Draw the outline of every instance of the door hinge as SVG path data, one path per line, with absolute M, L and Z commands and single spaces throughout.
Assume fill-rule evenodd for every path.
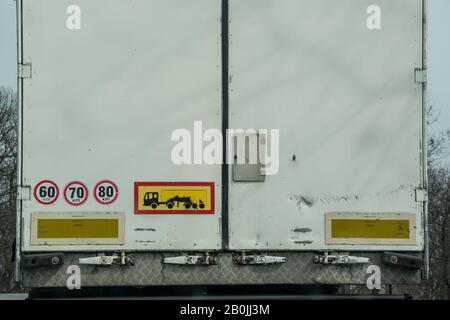
M 415 69 L 415 83 L 427 83 L 427 70 L 425 69 Z
M 100 255 L 93 257 L 79 258 L 79 264 L 82 265 L 106 266 L 134 266 L 134 256 L 130 254 L 126 254 L 124 251 L 120 253 L 115 253 L 111 255 L 100 254 Z
M 208 254 L 210 253 L 206 253 L 204 254 L 200 254 L 186 255 L 171 257 L 164 258 L 163 262 L 164 264 L 185 265 L 217 265 L 218 261 L 218 257 Z
M 423 189 L 416 189 L 415 192 L 415 198 L 416 202 L 427 202 L 428 200 L 428 194 L 427 190 Z
M 29 186 L 19 186 L 17 192 L 17 199 L 20 200 L 31 200 L 31 187 Z
M 31 78 L 32 76 L 32 64 L 30 63 L 26 63 L 22 64 L 18 64 L 18 77 L 21 78 Z
M 342 265 L 363 264 L 370 263 L 370 262 L 369 258 L 365 257 L 349 256 L 351 255 L 343 254 L 330 254 L 327 252 L 323 253 L 325 254 L 319 254 L 314 257 L 313 262 L 313 263 L 317 264 L 332 265 Z
M 273 256 L 257 254 L 246 254 L 244 251 L 242 254 L 234 255 L 233 258 L 233 263 L 241 265 L 258 265 L 279 264 L 287 262 L 285 257 L 277 256 Z

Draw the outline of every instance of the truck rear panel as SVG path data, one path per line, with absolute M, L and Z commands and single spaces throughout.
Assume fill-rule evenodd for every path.
M 372 1 L 178 0 L 78 0 L 75 7 L 67 0 L 18 0 L 20 125 L 18 258 L 17 273 L 25 287 L 66 287 L 67 268 L 100 253 L 134 254 L 135 266 L 99 268 L 82 264 L 83 286 L 199 284 L 349 284 L 366 283 L 368 265 L 380 266 L 383 283 L 419 283 L 420 268 L 403 268 L 383 262 L 383 252 L 390 251 L 426 258 L 426 178 L 424 109 L 425 29 L 425 1 L 379 0 L 376 5 L 381 9 L 381 29 L 369 30 Z M 238 135 L 223 140 L 223 164 L 205 164 L 193 154 L 209 145 L 206 130 L 216 128 L 227 138 L 227 129 L 243 129 L 248 141 L 255 137 L 259 147 L 280 145 L 276 153 L 264 156 L 274 161 L 266 167 L 225 163 L 237 150 L 226 145 Z M 314 257 L 324 253 L 368 257 L 371 264 L 357 264 L 347 267 L 314 263 Z M 177 138 L 190 131 L 192 165 L 178 165 L 173 160 Z M 65 262 L 52 266 L 23 266 L 24 256 L 63 252 Z M 165 258 L 189 255 L 214 256 L 216 262 L 206 266 L 163 263 Z M 236 262 L 245 255 L 286 258 L 282 263 L 256 265 Z M 69 24 L 79 17 L 79 27 Z

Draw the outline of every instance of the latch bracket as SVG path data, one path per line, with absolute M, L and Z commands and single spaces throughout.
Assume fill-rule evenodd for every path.
M 168 257 L 164 258 L 163 262 L 164 264 L 183 265 L 188 265 L 192 266 L 199 265 L 217 265 L 218 261 L 218 260 L 217 256 L 213 256 L 208 253 L 201 254 L 199 253 L 200 254 L 184 255 L 172 257 Z
M 265 161 L 263 157 L 265 156 L 265 152 L 260 152 L 261 149 L 267 148 L 267 139 L 265 135 L 255 131 L 254 133 L 236 134 L 232 137 L 234 150 L 233 151 L 234 157 L 232 169 L 233 182 L 264 182 L 266 178 L 266 173 L 264 165 Z
M 427 83 L 427 70 L 425 69 L 421 69 L 417 68 L 416 70 L 415 68 L 415 83 Z
M 120 253 L 115 253 L 111 255 L 99 254 L 98 256 L 92 257 L 83 258 L 79 258 L 79 264 L 82 265 L 106 266 L 134 266 L 134 256 L 130 254 L 126 254 L 124 251 Z
M 17 190 L 17 199 L 20 200 L 25 200 L 23 201 L 31 200 L 31 187 L 29 186 L 19 186 Z
M 258 254 L 246 254 L 244 251 L 242 254 L 238 254 L 233 256 L 233 262 L 234 264 L 245 265 L 259 265 L 280 264 L 286 262 L 286 258 L 284 257 L 278 256 L 274 256 Z
M 64 264 L 64 253 L 48 253 L 44 254 L 39 254 L 21 255 L 21 264 L 23 268 L 49 267 L 54 266 L 59 266 Z
M 414 256 L 402 254 L 390 252 L 385 252 L 383 255 L 383 261 L 384 263 L 402 267 L 404 267 L 412 269 L 417 269 L 415 270 L 421 269 L 422 263 L 422 259 L 416 256 Z
M 30 63 L 26 63 L 22 64 L 18 64 L 18 77 L 21 78 L 31 78 L 32 76 L 32 64 Z
M 370 263 L 370 262 L 369 258 L 365 257 L 349 256 L 351 255 L 343 254 L 329 254 L 328 252 L 324 252 L 324 254 L 319 254 L 314 257 L 313 262 L 313 263 L 317 264 L 330 265 L 344 265 L 363 264 Z
M 423 189 L 416 189 L 415 192 L 415 198 L 416 202 L 427 202 L 428 200 L 428 194 L 427 190 Z

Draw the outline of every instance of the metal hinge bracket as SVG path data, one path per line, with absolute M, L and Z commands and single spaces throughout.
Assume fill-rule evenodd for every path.
M 370 262 L 369 258 L 363 257 L 352 256 L 345 254 L 330 254 L 327 252 L 323 253 L 325 254 L 319 254 L 314 257 L 313 261 L 315 264 L 334 265 L 342 265 L 363 264 L 370 263 Z
M 425 69 L 415 69 L 415 83 L 427 83 L 427 70 Z
M 22 64 L 18 64 L 18 77 L 21 78 L 31 78 L 32 76 L 32 64 L 30 63 L 26 63 Z
M 428 194 L 427 190 L 423 189 L 416 189 L 415 192 L 415 198 L 416 202 L 427 202 L 428 200 Z
M 47 254 L 39 254 L 23 255 L 21 258 L 21 264 L 23 268 L 49 267 L 50 266 L 59 266 L 64 264 L 64 253 L 49 253 Z
M 385 252 L 383 255 L 383 262 L 389 264 L 401 267 L 404 267 L 412 269 L 417 269 L 415 270 L 421 269 L 423 261 L 420 257 L 415 256 L 396 253 L 390 252 Z
M 257 254 L 248 254 L 244 253 L 236 255 L 233 256 L 233 263 L 241 265 L 261 265 L 276 264 L 280 264 L 286 262 L 286 258 L 285 257 L 277 256 L 273 256 Z
M 17 190 L 17 199 L 20 200 L 31 200 L 31 187 L 29 186 L 19 186 Z
M 182 255 L 183 256 L 170 257 L 164 258 L 163 262 L 164 264 L 185 265 L 217 265 L 218 261 L 218 257 L 208 254 L 210 253 L 204 253 L 204 254 Z

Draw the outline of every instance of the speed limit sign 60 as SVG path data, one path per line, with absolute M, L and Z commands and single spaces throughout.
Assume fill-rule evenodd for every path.
M 59 196 L 59 189 L 57 185 L 53 181 L 49 180 L 43 180 L 36 185 L 34 189 L 34 196 L 35 198 L 40 204 L 47 205 L 53 204 L 58 198 Z
M 94 194 L 95 198 L 100 204 L 107 205 L 111 204 L 117 199 L 119 192 L 117 185 L 113 182 L 109 180 L 104 180 L 100 182 L 95 186 L 94 190 Z
M 86 186 L 86 185 L 81 182 L 77 181 L 75 181 L 70 183 L 65 187 L 64 192 L 64 197 L 67 202 L 71 205 L 75 206 L 79 206 L 86 202 L 88 197 L 88 190 Z

